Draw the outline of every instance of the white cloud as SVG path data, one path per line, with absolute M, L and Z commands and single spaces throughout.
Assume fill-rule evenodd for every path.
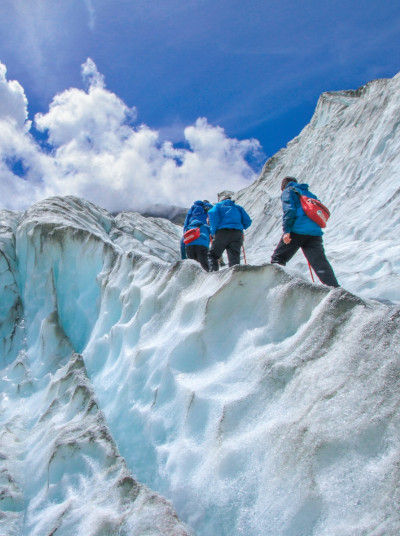
M 0 177 L 5 194 L 9 192 L 12 200 L 2 204 L 8 208 L 21 208 L 44 196 L 73 194 L 86 198 L 112 211 L 133 208 L 142 208 L 155 203 L 189 205 L 194 199 L 203 198 L 215 199 L 218 191 L 225 189 L 238 190 L 256 178 L 245 157 L 259 152 L 259 143 L 255 140 L 237 140 L 228 137 L 222 128 L 210 125 L 205 118 L 198 119 L 195 124 L 183 129 L 187 148 L 177 148 L 170 142 L 161 142 L 158 132 L 145 125 L 133 127 L 132 122 L 136 116 L 135 109 L 128 108 L 116 95 L 105 88 L 104 80 L 93 61 L 88 59 L 82 67 L 82 75 L 88 84 L 88 90 L 70 89 L 55 96 L 47 114 L 38 114 L 35 119 L 37 129 L 47 133 L 49 142 L 53 149 L 50 154 L 43 152 L 30 134 L 19 128 L 9 126 L 9 135 L 0 135 L 0 154 L 3 164 L 0 170 Z M 27 175 L 22 179 L 12 172 L 9 158 L 22 161 Z
M 95 10 L 93 5 L 92 0 L 85 0 L 85 5 L 87 9 L 89 18 L 88 24 L 91 31 L 94 31 L 95 25 Z
M 7 118 L 0 120 L 0 206 L 10 209 L 24 209 L 36 201 L 54 194 L 53 189 L 49 189 L 47 184 L 43 181 L 43 177 L 53 177 L 57 175 L 57 164 L 53 157 L 43 152 L 29 133 L 25 129 L 18 126 L 16 122 Z M 15 170 L 15 166 L 23 172 L 23 176 Z
M 28 102 L 22 87 L 16 80 L 8 81 L 6 77 L 7 70 L 4 64 L 0 63 L 0 118 L 12 120 L 16 122 L 18 126 L 22 127 L 24 126 L 28 116 L 27 108 Z
M 89 87 L 98 87 L 105 88 L 104 76 L 99 72 L 95 63 L 91 58 L 87 58 L 86 62 L 81 66 L 81 72 L 83 80 L 87 83 Z

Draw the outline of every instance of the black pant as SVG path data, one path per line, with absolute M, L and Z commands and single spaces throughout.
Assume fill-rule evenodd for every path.
M 198 261 L 205 270 L 209 272 L 208 253 L 208 249 L 206 246 L 196 245 L 192 245 L 188 244 L 190 245 L 186 245 L 186 252 L 187 258 L 192 259 Z
M 227 251 L 229 266 L 240 264 L 240 252 L 243 242 L 243 231 L 236 229 L 219 229 L 216 233 L 209 253 L 210 263 L 210 271 L 218 271 L 219 268 L 218 261 L 225 250 Z
M 332 268 L 326 257 L 321 236 L 302 235 L 291 233 L 291 242 L 288 244 L 284 244 L 282 237 L 271 258 L 271 262 L 284 265 L 292 258 L 299 248 L 301 248 L 305 256 L 316 273 L 321 282 L 329 286 L 338 287 L 339 285 Z

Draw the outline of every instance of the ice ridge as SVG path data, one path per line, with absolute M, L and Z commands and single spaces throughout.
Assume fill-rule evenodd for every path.
M 330 208 L 331 216 L 325 235 L 325 247 L 340 282 L 347 289 L 366 298 L 375 298 L 400 303 L 400 244 L 398 239 L 400 226 L 400 177 L 400 73 L 393 78 L 373 81 L 355 91 L 328 92 L 321 95 L 310 123 L 283 149 L 267 161 L 259 180 L 237 194 L 236 199 L 247 208 L 254 221 L 246 236 L 246 248 L 250 262 L 258 264 L 268 261 L 281 233 L 280 182 L 285 175 L 294 176 L 310 185 L 310 189 Z M 308 278 L 307 265 L 301 255 L 297 255 L 288 268 L 294 275 Z
M 85 201 L 70 197 L 65 199 L 55 198 L 36 205 L 24 214 L 1 212 L 0 229 L 0 326 L 2 339 L 1 356 L 2 369 L 0 417 L 2 428 L 0 440 L 0 533 L 9 536 L 49 536 L 54 534 L 87 536 L 134 535 L 189 535 L 190 531 L 179 521 L 170 503 L 134 479 L 114 440 L 98 403 L 81 354 L 75 350 L 83 348 L 97 317 L 97 304 L 100 294 L 96 277 L 104 261 L 113 262 L 121 251 L 109 237 L 114 231 L 118 243 L 119 226 L 105 211 Z M 131 244 L 140 244 L 146 250 L 145 242 L 132 237 Z M 141 215 L 130 215 L 131 219 L 141 220 Z
M 0 467 L 3 474 L 0 529 L 11 535 L 190 535 L 189 525 L 198 536 L 299 536 L 397 535 L 400 529 L 399 498 L 399 376 L 400 308 L 361 299 L 341 289 L 330 290 L 290 276 L 284 269 L 269 264 L 242 266 L 207 275 L 194 261 L 177 261 L 180 229 L 168 221 L 124 213 L 115 218 L 96 206 L 73 197 L 50 199 L 36 205 L 23 214 L 2 213 L 0 271 L 2 353 Z M 170 504 L 158 494 L 168 499 L 187 526 L 178 520 Z

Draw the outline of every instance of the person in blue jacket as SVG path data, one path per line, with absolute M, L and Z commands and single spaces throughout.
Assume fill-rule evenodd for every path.
M 251 225 L 252 221 L 245 209 L 233 201 L 230 194 L 224 194 L 222 198 L 208 213 L 211 233 L 214 238 L 209 253 L 210 267 L 210 271 L 218 271 L 219 267 L 218 261 L 225 250 L 227 251 L 229 266 L 240 264 L 240 252 L 243 242 L 243 231 Z
M 301 206 L 299 195 L 304 195 L 316 199 L 316 196 L 309 191 L 307 184 L 299 184 L 296 178 L 290 177 L 286 177 L 282 180 L 281 187 L 282 192 L 281 197 L 283 212 L 283 235 L 274 252 L 271 259 L 271 263 L 285 265 L 294 255 L 300 247 L 322 283 L 334 287 L 338 287 L 339 285 L 333 270 L 326 257 L 324 250 L 322 238 L 323 233 L 321 227 L 307 216 Z
M 199 227 L 200 231 L 200 237 L 186 245 L 185 250 L 186 258 L 192 259 L 198 261 L 205 270 L 209 272 L 208 254 L 210 239 L 210 230 L 208 224 L 208 211 L 212 208 L 212 204 L 207 200 L 197 200 L 189 210 L 186 216 L 183 228 L 184 233 L 190 229 Z M 181 250 L 181 255 L 183 259 L 182 248 Z
M 209 249 L 211 235 L 209 226 L 200 220 L 194 219 L 192 218 L 189 225 L 187 230 L 198 227 L 200 230 L 200 237 L 186 245 L 186 255 L 188 259 L 193 259 L 200 263 L 204 270 L 209 271 L 208 253 Z
M 204 224 L 207 224 L 208 214 L 207 216 L 208 211 L 213 207 L 208 200 L 196 200 L 192 206 L 189 210 L 186 216 L 183 228 L 183 231 L 186 232 L 190 227 L 192 220 L 197 220 Z

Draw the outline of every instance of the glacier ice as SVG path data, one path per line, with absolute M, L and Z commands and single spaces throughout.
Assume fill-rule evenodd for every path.
M 126 212 L 115 216 L 89 202 L 73 197 L 55 197 L 36 204 L 24 213 L 0 211 L 0 332 L 1 336 L 0 445 L 0 534 L 32 536 L 157 536 L 242 536 L 396 536 L 400 533 L 399 478 L 400 307 L 398 276 L 398 225 L 372 206 L 378 201 L 394 216 L 398 206 L 398 186 L 387 174 L 395 169 L 399 139 L 392 114 L 397 101 L 393 95 L 400 78 L 377 82 L 357 91 L 323 95 L 311 123 L 290 145 L 268 162 L 259 181 L 236 195 L 255 219 L 246 241 L 249 264 L 206 274 L 195 261 L 179 261 L 180 228 L 166 220 Z M 326 235 L 328 254 L 347 290 L 326 288 L 302 279 L 301 258 L 286 269 L 265 263 L 281 226 L 277 178 L 286 173 L 305 175 L 316 192 L 322 188 L 335 215 Z M 361 173 L 355 182 L 354 165 Z M 332 170 L 330 181 L 322 172 Z
M 400 196 L 399 170 L 400 166 L 400 73 L 391 79 L 376 80 L 355 91 L 328 92 L 321 95 L 312 120 L 299 135 L 267 162 L 259 179 L 248 188 L 238 193 L 237 200 L 245 206 L 254 219 L 253 226 L 247 231 L 246 246 L 250 263 L 268 262 L 281 234 L 280 204 L 278 200 L 281 179 L 286 175 L 298 177 L 303 182 L 309 183 L 311 190 L 331 209 L 331 217 L 325 233 L 325 248 L 340 283 L 348 290 L 364 297 L 400 303 L 400 243 L 398 239 Z M 304 257 L 298 253 L 288 266 L 288 270 L 295 275 L 309 278 Z
M 271 265 L 243 266 L 207 275 L 194 261 L 170 262 L 171 234 L 161 257 L 149 256 L 146 241 L 171 231 L 170 222 L 147 222 L 148 239 L 141 234 L 142 216 L 132 214 L 122 226 L 123 216 L 115 219 L 92 205 L 73 198 L 55 198 L 33 206 L 17 223 L 10 221 L 3 234 L 14 247 L 4 247 L 2 285 L 8 307 L 2 310 L 5 347 L 2 387 L 3 474 L 7 475 L 3 522 L 10 534 L 73 534 L 188 534 L 167 503 L 140 482 L 171 500 L 177 512 L 199 535 L 224 534 L 350 534 L 381 525 L 388 535 L 399 529 L 399 520 L 391 499 L 397 492 L 399 360 L 393 350 L 399 343 L 399 309 L 363 300 L 340 289 L 333 291 L 292 278 L 282 269 Z M 146 522 L 154 532 L 144 532 Z M 162 240 L 153 245 L 162 248 Z
M 2 352 L 0 464 L 1 485 L 0 500 L 0 534 L 39 536 L 54 534 L 95 536 L 120 535 L 186 535 L 191 534 L 178 519 L 170 503 L 135 480 L 111 435 L 103 413 L 99 406 L 80 351 L 89 339 L 97 315 L 100 290 L 96 277 L 106 263 L 115 260 L 114 246 L 108 237 L 113 219 L 103 211 L 88 203 L 71 199 L 66 201 L 55 199 L 37 205 L 21 217 L 4 211 L 0 223 L 0 279 Z M 113 230 L 118 235 L 118 224 L 113 221 Z
M 180 263 L 171 273 L 138 269 L 128 290 L 123 292 L 121 317 L 111 329 L 101 313 L 95 335 L 83 351 L 95 389 L 119 448 L 139 479 L 170 498 L 182 517 L 200 534 L 296 535 L 301 534 L 352 534 L 364 526 L 383 525 L 388 535 L 398 530 L 399 517 L 392 509 L 391 490 L 397 487 L 398 472 L 393 464 L 398 462 L 398 419 L 399 359 L 393 352 L 399 342 L 399 314 L 381 305 L 372 306 L 340 290 L 331 292 L 292 280 L 283 271 L 271 266 L 235 268 L 210 276 L 189 263 Z M 121 421 L 121 406 L 127 418 Z

